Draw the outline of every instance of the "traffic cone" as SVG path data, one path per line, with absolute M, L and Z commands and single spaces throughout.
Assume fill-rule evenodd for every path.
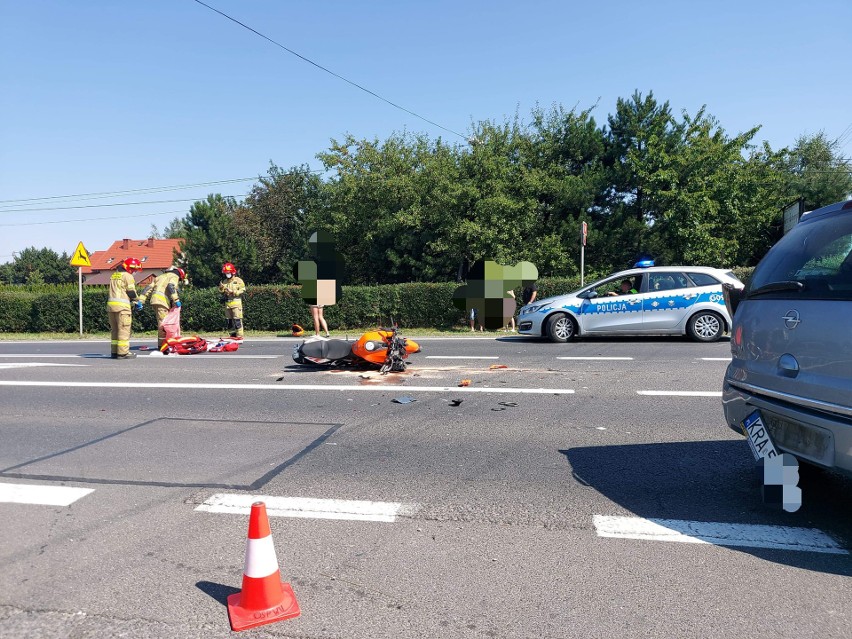
M 301 612 L 290 583 L 282 583 L 264 502 L 254 502 L 251 509 L 241 592 L 228 596 L 227 600 L 230 622 L 232 630 L 239 631 L 299 616 Z

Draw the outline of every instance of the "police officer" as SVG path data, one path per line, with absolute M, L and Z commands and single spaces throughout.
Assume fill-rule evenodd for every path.
M 227 262 L 223 264 L 222 271 L 225 279 L 219 283 L 219 290 L 222 294 L 221 299 L 225 306 L 227 325 L 231 337 L 238 340 L 243 340 L 243 310 L 241 297 L 245 291 L 245 285 L 243 280 L 237 276 L 237 270 L 234 264 Z
M 171 307 L 176 307 L 180 308 L 182 304 L 179 298 L 179 291 L 178 287 L 181 281 L 187 276 L 184 270 L 176 266 L 172 266 L 156 278 L 143 291 L 139 299 L 143 305 L 150 296 L 150 304 L 154 308 L 157 319 L 158 331 L 158 349 L 162 351 L 166 343 L 167 336 L 162 324 Z
M 130 359 L 135 358 L 136 354 L 130 352 L 130 341 L 132 317 L 130 309 L 141 310 L 142 302 L 138 300 L 132 272 L 141 270 L 141 263 L 138 259 L 130 257 L 124 260 L 119 268 L 110 277 L 109 294 L 107 304 L 111 334 L 111 359 Z

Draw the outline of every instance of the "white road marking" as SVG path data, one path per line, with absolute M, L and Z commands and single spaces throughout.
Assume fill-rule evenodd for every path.
M 465 359 L 496 360 L 500 358 L 497 356 L 425 356 L 426 359 Z
M 203 353 L 199 356 L 177 355 L 157 355 L 158 351 L 152 351 L 146 356 L 152 356 L 156 359 L 205 359 L 218 358 L 241 359 L 278 359 L 281 355 L 245 355 L 233 353 L 225 353 L 221 354 L 213 353 Z M 86 354 L 5 354 L 0 353 L 0 359 L 18 358 L 35 359 L 39 358 L 46 359 L 61 359 L 65 358 L 86 359 L 109 359 L 111 355 L 94 353 Z M 145 357 L 145 351 L 136 351 L 140 357 Z M 41 365 L 46 366 L 51 364 L 31 364 L 35 366 Z M 66 366 L 73 366 L 68 364 L 62 364 Z
M 662 519 L 647 519 L 638 517 L 608 516 L 594 515 L 593 520 L 598 536 L 620 538 L 757 548 L 763 548 L 848 555 L 850 553 L 828 535 L 817 529 L 767 525 L 758 525 Z
M 0 369 L 9 369 L 35 367 L 86 367 L 86 364 L 72 364 L 50 363 L 28 362 L 8 362 L 4 363 L 0 363 Z
M 92 358 L 99 357 L 109 357 L 109 355 L 95 354 L 8 354 L 0 353 L 0 359 L 19 358 L 35 359 L 40 358 L 56 359 L 63 358 L 83 358 L 88 357 Z
M 667 396 L 690 397 L 722 397 L 722 391 L 678 391 L 674 390 L 670 391 L 650 390 L 638 390 L 636 394 L 647 396 Z
M 629 357 L 616 357 L 594 356 L 567 356 L 565 357 L 558 357 L 555 359 L 562 360 L 610 360 L 627 361 L 631 361 L 635 358 Z
M 173 354 L 167 355 L 155 355 L 153 352 L 148 355 L 154 357 L 154 359 L 173 360 L 196 360 L 222 358 L 231 359 L 278 359 L 282 355 L 245 355 L 229 353 L 203 353 L 195 355 L 179 355 Z
M 415 386 L 384 386 L 293 384 L 289 385 L 269 384 L 184 383 L 152 382 L 93 382 L 65 381 L 59 382 L 45 381 L 0 380 L 0 386 L 17 387 L 106 388 L 139 389 L 217 390 L 252 390 L 279 391 L 298 390 L 302 391 L 315 390 L 322 392 L 335 390 L 356 392 L 363 391 L 397 392 L 404 393 L 431 392 L 473 393 L 519 394 L 575 394 L 574 389 L 554 388 L 515 388 Z
M 732 357 L 720 357 L 716 358 L 704 357 L 705 358 L 700 358 L 702 362 L 703 361 L 731 361 Z
M 16 484 L 0 483 L 0 502 L 7 503 L 15 503 L 57 506 L 68 506 L 83 497 L 93 492 L 93 489 L 63 486 Z
M 410 515 L 417 510 L 417 504 L 405 504 L 397 502 L 386 502 L 305 498 L 220 493 L 213 495 L 194 510 L 205 512 L 248 515 L 253 502 L 261 501 L 266 504 L 267 514 L 272 517 L 287 517 L 386 522 L 393 523 L 398 516 Z

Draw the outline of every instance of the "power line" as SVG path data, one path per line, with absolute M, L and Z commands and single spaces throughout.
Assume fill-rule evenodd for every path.
M 87 193 L 50 196 L 20 199 L 0 200 L 0 204 L 18 204 L 23 205 L 27 202 L 32 202 L 61 199 L 100 199 L 140 193 L 153 193 L 202 187 L 207 186 L 236 183 L 257 180 L 259 177 L 249 177 L 247 178 L 238 178 L 216 181 L 179 185 L 155 187 L 150 187 L 120 191 Z
M 393 102 L 371 90 L 333 71 L 302 55 L 227 14 L 199 0 L 193 0 L 197 3 L 250 31 L 262 38 L 317 68 L 396 108 L 436 127 L 453 134 L 467 141 L 467 137 L 453 130 L 443 126 L 413 111 Z
M 31 222 L 8 224 L 0 224 L 0 227 L 14 227 L 38 225 L 61 224 L 68 223 L 83 222 L 118 219 L 125 219 L 145 217 L 150 217 L 164 215 L 173 215 L 183 213 L 185 211 L 168 211 L 166 212 L 153 213 L 134 215 L 90 218 L 63 220 L 35 222 Z
M 178 199 L 132 202 L 105 204 L 96 204 L 54 207 L 28 208 L 0 208 L 0 213 L 23 212 L 52 211 L 76 209 L 99 208 L 125 206 L 142 205 L 168 203 L 191 202 L 203 201 L 203 198 L 191 198 L 189 199 Z M 227 198 L 242 197 L 244 196 L 234 196 L 228 195 L 223 197 Z

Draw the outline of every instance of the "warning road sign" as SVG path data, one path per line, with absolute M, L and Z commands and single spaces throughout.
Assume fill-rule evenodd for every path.
M 69 264 L 74 267 L 90 267 L 91 263 L 89 254 L 82 242 L 79 242 L 77 247 Z

